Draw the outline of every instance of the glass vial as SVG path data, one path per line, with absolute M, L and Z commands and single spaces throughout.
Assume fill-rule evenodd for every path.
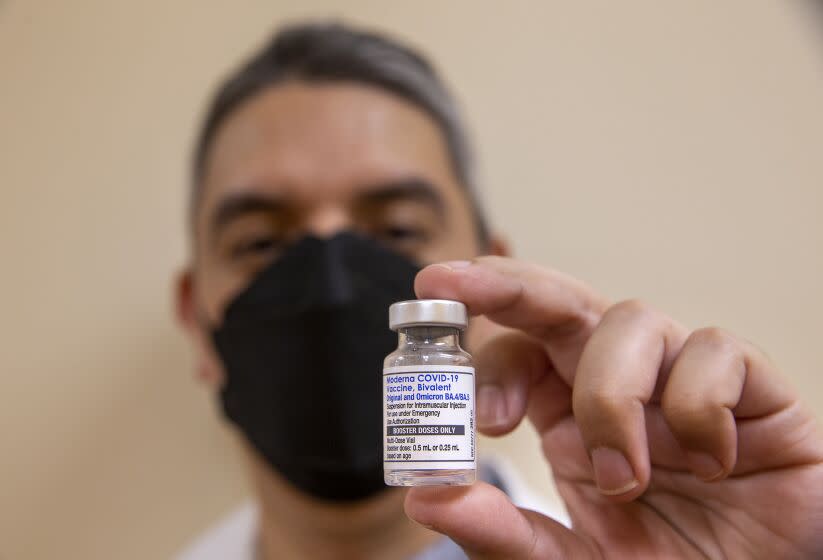
M 389 316 L 390 329 L 398 332 L 399 341 L 398 348 L 385 358 L 383 374 L 383 416 L 384 476 L 386 484 L 392 486 L 448 485 L 466 485 L 474 482 L 476 473 L 475 438 L 475 379 L 471 356 L 460 347 L 460 335 L 467 325 L 467 312 L 464 303 L 446 300 L 411 300 L 390 305 Z

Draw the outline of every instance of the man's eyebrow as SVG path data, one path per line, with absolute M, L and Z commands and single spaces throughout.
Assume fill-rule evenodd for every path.
M 360 203 L 386 203 L 401 200 L 415 200 L 423 202 L 432 207 L 439 214 L 444 215 L 446 208 L 445 200 L 439 191 L 432 183 L 425 179 L 417 177 L 405 178 L 371 185 L 361 194 L 357 198 Z
M 281 211 L 285 208 L 285 204 L 279 199 L 254 193 L 249 192 L 228 195 L 220 201 L 213 213 L 210 222 L 210 232 L 216 232 L 228 223 L 244 215 L 257 212 L 267 212 L 272 213 Z

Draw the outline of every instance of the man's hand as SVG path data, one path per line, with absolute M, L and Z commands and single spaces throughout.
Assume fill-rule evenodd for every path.
M 484 257 L 472 262 L 429 266 L 418 274 L 415 288 L 420 298 L 443 298 L 464 301 L 472 315 L 483 315 L 505 328 L 476 349 L 478 428 L 490 435 L 506 434 L 527 416 L 536 429 L 573 523 L 571 530 L 542 515 L 514 507 L 502 492 L 482 482 L 469 487 L 411 489 L 405 504 L 409 517 L 456 540 L 472 558 L 538 559 L 559 558 L 815 558 L 823 556 L 823 436 L 816 421 L 764 355 L 748 343 L 714 327 L 691 332 L 648 306 L 632 301 L 611 306 L 585 286 L 564 275 L 513 259 Z

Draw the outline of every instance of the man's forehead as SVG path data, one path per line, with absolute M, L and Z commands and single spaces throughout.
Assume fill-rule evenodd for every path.
M 204 175 L 204 206 L 239 189 L 264 188 L 285 196 L 339 196 L 343 190 L 410 176 L 425 176 L 432 184 L 439 185 L 451 174 L 444 140 L 436 124 L 425 112 L 394 95 L 369 86 L 343 83 L 317 85 L 295 82 L 273 87 L 251 99 L 229 116 L 218 131 L 209 153 Z

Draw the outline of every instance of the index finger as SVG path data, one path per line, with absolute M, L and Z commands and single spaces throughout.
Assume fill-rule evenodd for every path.
M 584 284 L 562 273 L 531 264 L 504 257 L 484 256 L 474 260 L 434 264 L 423 269 L 416 277 L 415 288 L 418 297 L 449 299 L 464 302 L 472 315 L 484 315 L 499 324 L 521 330 L 542 340 L 547 346 L 555 367 L 569 381 L 584 343 L 599 322 L 608 305 L 607 301 Z

